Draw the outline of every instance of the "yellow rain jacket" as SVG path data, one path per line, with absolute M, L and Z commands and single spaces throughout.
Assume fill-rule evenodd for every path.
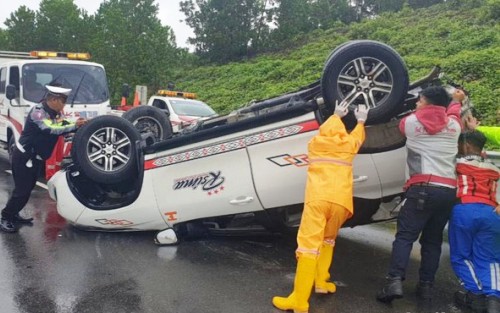
M 353 211 L 353 181 L 352 162 L 365 139 L 365 130 L 364 125 L 358 123 L 350 134 L 347 132 L 343 123 L 337 115 L 332 115 L 319 129 L 319 134 L 312 138 L 308 144 L 309 160 L 308 174 L 305 195 L 305 203 L 320 200 L 331 202 L 345 207 L 352 215 Z

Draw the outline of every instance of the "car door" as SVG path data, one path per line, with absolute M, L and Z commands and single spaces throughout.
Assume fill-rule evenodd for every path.
M 403 187 L 405 182 L 406 160 L 406 150 L 405 146 L 400 148 L 385 152 L 372 154 L 373 159 L 378 172 L 381 183 L 383 197 L 386 197 L 399 194 L 403 192 Z
M 159 154 L 147 162 L 146 170 L 151 170 L 158 206 L 165 219 L 172 224 L 201 218 L 258 211 L 263 209 L 257 197 L 252 180 L 248 156 L 245 147 L 244 138 L 233 139 L 226 135 L 226 139 L 211 141 L 211 143 L 203 142 L 198 145 Z
M 307 147 L 310 139 L 317 134 L 318 125 L 311 115 L 309 120 L 297 120 L 291 124 L 279 126 L 269 131 L 278 134 L 285 134 L 272 141 L 258 142 L 248 147 L 254 181 L 259 198 L 266 209 L 303 203 L 307 173 L 307 168 L 309 164 Z M 378 199 L 381 195 L 381 189 L 377 171 L 370 154 L 359 154 L 354 160 L 354 196 L 369 199 Z

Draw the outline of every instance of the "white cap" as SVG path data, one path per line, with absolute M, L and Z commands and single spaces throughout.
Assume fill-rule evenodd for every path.
M 51 94 L 58 95 L 62 95 L 67 97 L 70 93 L 71 93 L 72 89 L 70 89 L 59 87 L 49 85 L 45 85 L 45 86 Z

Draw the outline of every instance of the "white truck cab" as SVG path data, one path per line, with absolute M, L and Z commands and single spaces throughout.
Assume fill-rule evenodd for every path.
M 59 82 L 73 90 L 68 98 L 64 113 L 68 119 L 75 120 L 79 117 L 89 118 L 108 113 L 110 109 L 110 102 L 106 74 L 104 68 L 101 64 L 86 61 L 91 57 L 88 53 L 74 53 L 41 51 L 23 52 L 0 51 L 0 144 L 12 147 L 19 138 L 26 118 L 31 108 L 44 98 L 46 91 L 45 85 L 51 82 Z
M 216 116 L 218 115 L 212 108 L 205 103 L 196 99 L 196 94 L 192 93 L 168 90 L 159 90 L 156 95 L 151 96 L 148 101 L 147 105 L 154 106 L 165 111 L 168 115 L 172 124 L 173 132 L 175 133 L 179 132 L 182 128 L 187 126 L 199 119 L 205 119 Z

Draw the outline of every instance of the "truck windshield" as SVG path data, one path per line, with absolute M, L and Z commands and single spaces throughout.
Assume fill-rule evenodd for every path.
M 72 91 L 68 98 L 67 103 L 84 104 L 99 104 L 109 100 L 109 95 L 106 76 L 103 68 L 98 66 L 87 64 L 69 64 L 47 63 L 31 63 L 23 65 L 22 74 L 22 82 L 23 98 L 28 101 L 35 102 L 39 102 L 44 98 L 46 91 L 45 85 L 52 82 L 60 83 L 65 87 L 71 88 Z
M 183 99 L 176 99 L 174 100 L 170 99 L 170 101 L 172 108 L 177 115 L 189 116 L 206 117 L 216 115 L 216 112 L 206 104 L 200 101 Z

